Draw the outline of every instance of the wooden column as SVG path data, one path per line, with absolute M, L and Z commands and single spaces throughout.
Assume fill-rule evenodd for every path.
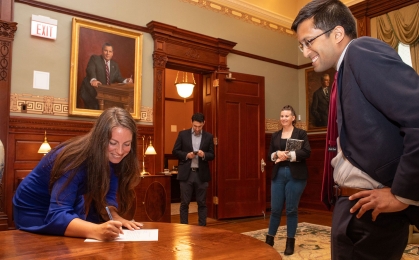
M 164 85 L 165 81 L 165 70 L 166 64 L 168 60 L 167 56 L 158 52 L 153 53 L 154 81 L 154 100 L 153 104 L 154 130 L 154 138 L 155 136 L 154 145 L 155 149 L 157 152 L 155 163 L 155 167 L 156 171 L 162 171 L 164 167 L 164 132 L 163 130 L 164 126 L 165 104 L 165 89 Z
M 3 177 L 0 181 L 0 230 L 4 230 L 8 229 L 8 217 L 11 217 L 11 212 L 5 212 L 5 201 L 9 199 L 5 195 L 6 188 L 4 182 L 8 174 L 5 169 L 6 169 L 8 140 L 8 134 L 10 111 L 10 100 L 11 78 L 12 47 L 12 44 L 17 27 L 17 23 L 0 20 L 0 139 L 4 146 L 6 159 L 5 161 Z M 4 16 L 3 7 L 12 7 L 7 5 L 7 1 L 0 2 L 1 16 L 0 18 Z M 7 18 L 11 18 L 11 15 L 7 15 L 11 13 L 10 9 L 10 13 L 6 13 Z

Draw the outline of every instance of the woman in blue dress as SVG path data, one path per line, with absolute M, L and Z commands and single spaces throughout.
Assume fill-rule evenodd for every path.
M 13 199 L 14 220 L 16 227 L 21 230 L 37 233 L 75 237 L 92 238 L 105 241 L 115 239 L 122 232 L 122 226 L 131 230 L 140 228 L 142 224 L 138 222 L 128 220 L 121 217 L 128 212 L 134 201 L 135 195 L 134 188 L 139 182 L 139 163 L 137 157 L 137 130 L 135 122 L 129 112 L 121 108 L 114 107 L 106 110 L 100 115 L 90 132 L 82 136 L 78 136 L 60 144 L 47 154 L 18 187 Z M 106 207 L 108 207 L 113 220 L 107 214 Z

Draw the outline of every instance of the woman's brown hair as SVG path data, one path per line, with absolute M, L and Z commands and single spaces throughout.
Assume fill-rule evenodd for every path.
M 55 182 L 65 174 L 69 172 L 69 179 L 62 189 L 63 190 L 80 170 L 85 167 L 87 175 L 87 190 L 85 195 L 86 209 L 87 214 L 91 203 L 95 205 L 97 212 L 103 214 L 106 204 L 105 198 L 110 186 L 110 162 L 107 154 L 109 142 L 112 136 L 112 129 L 119 126 L 124 127 L 130 130 L 132 134 L 131 150 L 114 169 L 119 181 L 118 188 L 118 197 L 119 201 L 118 212 L 119 215 L 124 215 L 132 206 L 135 196 L 134 187 L 139 183 L 139 163 L 137 157 L 137 130 L 135 122 L 129 112 L 122 108 L 114 107 L 103 111 L 88 134 L 73 138 L 59 145 L 54 149 L 61 149 L 53 163 L 49 187 L 51 191 Z

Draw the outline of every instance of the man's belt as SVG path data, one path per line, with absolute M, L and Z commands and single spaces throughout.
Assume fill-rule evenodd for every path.
M 333 188 L 334 192 L 334 196 L 337 197 L 342 197 L 340 196 L 347 197 L 351 196 L 354 194 L 361 191 L 365 191 L 366 189 L 355 188 L 342 186 L 334 185 Z
M 199 170 L 199 168 L 195 167 L 191 167 L 191 171 L 195 171 L 194 172 Z

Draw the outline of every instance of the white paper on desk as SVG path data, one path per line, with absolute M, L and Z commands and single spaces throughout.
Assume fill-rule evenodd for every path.
M 123 230 L 124 234 L 120 234 L 119 237 L 114 240 L 114 241 L 118 242 L 133 241 L 158 241 L 158 229 L 142 229 L 138 230 L 132 230 L 134 231 L 128 230 Z M 85 242 L 102 242 L 102 241 L 94 239 L 85 239 L 84 243 Z

